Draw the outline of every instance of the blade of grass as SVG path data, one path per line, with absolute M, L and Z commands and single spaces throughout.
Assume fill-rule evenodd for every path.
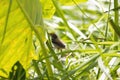
M 119 14 L 118 10 L 113 11 L 115 12 L 114 19 L 116 25 L 118 26 L 119 22 L 118 23 L 119 19 Z M 118 0 L 114 0 L 114 8 L 117 8 L 118 6 Z M 118 41 L 118 35 L 117 37 L 116 32 L 114 32 L 114 41 Z M 118 47 L 115 48 L 118 49 Z M 120 30 L 120 29 L 119 28 L 119 30 Z
M 46 43 L 50 51 L 52 57 L 53 55 L 55 62 L 56 63 L 52 65 L 56 66 L 54 65 L 57 64 L 56 67 L 60 70 L 64 69 L 63 68 L 63 66 L 61 62 L 56 55 L 56 54 L 53 49 L 51 43 L 50 45 L 50 41 L 49 39 Z M 57 66 L 58 65 L 60 66 Z
M 33 60 L 33 62 L 32 60 L 35 70 L 40 78 L 42 80 L 42 74 L 40 70 L 38 65 L 38 61 Z
M 97 65 L 97 61 L 93 61 L 95 62 L 91 62 L 87 67 L 82 70 L 81 71 L 76 77 L 78 77 L 78 78 L 83 74 L 86 72 L 87 72 L 91 69 Z
M 102 52 L 96 43 L 96 42 L 92 35 L 91 34 L 91 38 L 90 38 L 93 43 L 94 41 L 94 45 L 97 50 L 99 54 L 94 55 L 94 56 L 87 61 L 85 63 L 81 64 L 82 65 L 77 68 L 68 72 L 67 74 L 65 73 L 67 75 L 63 76 L 62 80 L 66 79 L 67 77 L 71 76 L 81 69 L 85 66 L 93 61 L 95 61 L 100 55 L 106 51 L 105 49 L 103 52 Z
M 104 77 L 102 77 L 103 80 L 107 78 L 109 78 L 109 80 L 113 80 L 108 69 L 105 66 L 101 57 L 99 57 L 99 59 L 98 59 L 98 65 L 99 65 L 100 69 L 103 72 L 103 74 L 105 74 L 105 76 Z M 101 77 L 100 77 L 101 78 Z M 104 79 L 103 78 L 104 78 Z
M 57 12 L 60 16 L 64 22 L 64 23 L 67 27 L 68 29 L 71 33 L 73 35 L 74 39 L 76 39 L 74 33 L 70 27 L 65 17 L 63 12 L 60 8 L 58 2 L 56 0 L 52 0 L 53 3 L 57 11 Z
M 85 13 L 78 5 L 74 0 L 72 0 L 78 8 L 84 15 L 90 19 L 90 17 L 85 14 Z M 101 34 L 102 35 L 104 36 L 104 34 L 92 21 L 91 19 L 91 22 L 94 26 Z
M 114 23 L 112 19 L 109 20 L 112 27 L 117 35 L 120 37 L 120 27 L 119 26 L 115 24 L 115 21 Z M 116 40 L 115 39 L 115 41 L 116 41 Z
M 66 73 L 64 74 L 63 75 L 62 80 L 64 80 L 68 77 L 73 75 L 74 74 L 79 70 L 83 68 L 85 66 L 91 62 L 96 60 L 100 55 L 101 54 L 97 54 L 95 55 L 89 60 L 82 64 L 80 64 L 82 65 L 77 68 L 68 72 L 67 71 L 67 75 Z
M 108 25 L 110 13 L 111 1 L 111 0 L 110 1 L 110 2 L 108 10 L 109 11 L 107 15 L 108 15 L 107 23 L 106 23 L 105 36 L 105 42 L 107 40 L 108 30 Z M 105 48 L 105 45 L 102 47 Z

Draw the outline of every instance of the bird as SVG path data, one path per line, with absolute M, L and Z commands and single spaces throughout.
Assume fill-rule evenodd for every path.
M 65 45 L 59 38 L 55 33 L 50 33 L 52 44 L 53 44 L 55 48 L 60 49 L 64 49 L 65 47 Z

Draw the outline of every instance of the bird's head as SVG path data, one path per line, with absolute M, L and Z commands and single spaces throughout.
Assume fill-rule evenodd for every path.
M 57 39 L 59 37 L 54 33 L 50 33 L 51 38 L 53 39 Z

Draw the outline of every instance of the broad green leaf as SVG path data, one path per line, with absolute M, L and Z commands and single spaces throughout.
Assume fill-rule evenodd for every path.
M 20 6 L 26 15 L 29 20 L 33 25 L 42 26 L 43 26 L 42 13 L 40 2 L 37 0 L 31 0 L 33 1 L 25 0 L 17 0 Z
M 52 2 L 52 0 L 40 0 L 42 4 L 43 12 L 43 17 L 46 18 L 52 18 L 52 16 L 53 16 L 55 12 L 55 8 Z
M 35 35 L 38 39 L 42 50 L 42 54 L 44 57 L 48 56 L 47 51 L 44 44 L 46 37 L 45 39 L 45 35 L 46 29 L 45 31 L 44 24 L 42 18 L 42 12 L 41 5 L 39 1 L 40 0 L 31 0 L 33 1 L 25 0 L 27 1 L 23 0 L 17 0 L 20 7 L 26 17 L 28 21 L 31 25 L 31 27 L 30 25 L 31 29 L 35 32 Z M 53 74 L 50 62 L 48 58 L 45 58 L 46 64 L 47 69 L 49 77 L 50 76 L 54 75 Z M 27 10 L 28 7 L 29 10 Z M 33 14 L 31 14 L 32 11 Z
M 76 3 L 79 4 L 83 2 L 86 2 L 88 0 L 58 0 L 64 5 L 75 5 Z
M 42 4 L 43 12 L 43 17 L 46 18 L 52 18 L 52 17 L 54 14 L 56 10 L 52 2 L 52 0 L 40 0 Z M 59 0 L 61 4 L 62 3 L 64 5 L 75 5 L 76 2 L 78 4 L 84 2 L 88 1 L 87 0 Z M 75 3 L 73 2 L 75 1 Z
M 8 76 L 8 72 L 10 71 L 12 67 L 15 62 L 20 61 L 20 62 L 26 70 L 30 65 L 30 63 L 32 59 L 37 59 L 37 55 L 35 54 L 33 45 L 32 44 L 32 31 L 29 24 L 26 19 L 21 10 L 17 4 L 18 3 L 14 0 L 12 3 L 11 11 L 10 11 L 7 25 L 6 30 L 5 37 L 2 44 L 0 44 L 0 76 L 8 77 L 6 76 Z M 7 1 L 9 0 L 3 0 L 0 2 L 0 6 L 3 6 L 1 7 L 0 8 L 3 11 L 0 11 L 1 16 L 0 19 L 0 40 L 2 39 L 3 35 L 4 26 L 5 24 L 7 11 L 9 2 Z M 35 24 L 37 22 L 36 20 Z M 4 7 L 4 11 L 3 9 Z
M 42 4 L 43 12 L 43 17 L 46 18 L 52 18 L 52 17 L 54 14 L 56 10 L 52 2 L 52 0 L 40 0 Z M 79 4 L 80 3 L 88 1 L 86 0 L 59 0 L 61 4 L 62 3 L 64 5 L 75 5 L 75 3 Z
M 33 1 L 25 0 L 17 0 L 18 3 L 21 9 L 26 17 L 30 24 L 36 28 L 39 32 L 39 34 L 41 34 L 43 40 L 45 40 L 45 28 L 43 23 L 42 14 L 42 10 L 41 5 L 39 1 L 40 0 L 31 0 Z

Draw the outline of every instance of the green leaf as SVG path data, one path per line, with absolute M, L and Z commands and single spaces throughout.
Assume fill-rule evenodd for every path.
M 8 0 L 3 0 L 5 1 L 1 1 L 0 5 L 2 5 L 2 7 L 0 7 L 0 9 L 1 9 L 5 8 L 4 12 L 2 11 L 0 11 L 0 13 L 2 16 L 0 18 L 0 40 L 5 36 L 3 41 L 0 45 L 0 76 L 8 77 L 7 76 L 9 75 L 7 75 L 9 71 L 10 71 L 15 62 L 20 61 L 20 62 L 26 70 L 30 65 L 30 63 L 32 59 L 37 59 L 37 57 L 34 51 L 34 48 L 32 44 L 32 31 L 30 27 L 28 26 L 30 26 L 26 20 L 18 5 L 16 1 L 13 1 L 12 4 L 10 13 L 7 13 L 8 5 L 9 4 Z M 6 33 L 3 33 L 3 32 L 5 28 L 5 26 L 4 26 L 7 19 L 8 18 L 4 18 L 6 17 L 6 13 L 9 14 L 8 22 L 6 28 Z M 6 72 L 7 72 L 7 74 L 4 73 L 3 70 Z M 4 34 L 6 35 L 3 35 Z
M 43 9 L 43 16 L 44 18 L 52 18 L 56 10 L 52 2 L 52 0 L 40 0 L 42 4 L 42 9 Z M 86 2 L 87 0 L 59 0 L 61 4 L 62 3 L 63 5 L 75 5 L 75 3 L 79 4 L 79 3 Z M 76 2 L 74 3 L 74 2 Z
M 39 32 L 39 34 L 41 34 L 43 40 L 45 40 L 45 29 L 42 16 L 42 10 L 41 5 L 39 1 L 40 0 L 31 0 L 33 1 L 25 0 L 17 0 L 18 3 L 21 9 L 25 15 L 25 16 L 30 24 L 32 25 L 30 26 L 34 26 Z M 32 29 L 34 28 L 32 27 L 31 27 Z
M 75 3 L 79 4 L 79 3 L 86 2 L 87 0 L 59 0 L 63 5 L 75 5 Z M 74 3 L 74 2 L 76 2 Z
M 12 80 L 17 80 L 15 79 L 20 80 L 25 80 L 26 76 L 26 73 L 23 67 L 18 60 L 14 65 L 13 64 L 12 70 L 9 74 L 9 79 Z
M 19 5 L 22 9 L 29 20 L 33 25 L 42 26 L 43 26 L 42 13 L 42 11 L 40 3 L 38 0 L 31 0 L 33 1 L 25 0 L 17 0 L 19 4 Z
M 43 15 L 44 18 L 52 18 L 52 17 L 54 14 L 56 10 L 52 2 L 52 0 L 40 0 L 42 5 Z
M 112 27 L 117 35 L 120 37 L 120 27 L 114 23 L 112 19 L 110 19 L 110 23 L 112 26 Z
M 23 1 L 25 0 L 21 1 L 23 0 L 18 0 L 18 3 L 26 18 L 31 25 L 31 27 L 30 25 L 31 29 L 35 32 L 35 35 L 38 39 L 41 46 L 42 51 L 42 55 L 45 57 L 48 56 L 47 51 L 44 44 L 46 38 L 45 37 L 45 32 L 47 32 L 44 27 L 44 24 L 42 18 L 42 14 L 41 5 L 39 1 L 40 0 L 36 0 L 32 1 L 34 0 L 30 1 L 29 0 Z M 48 73 L 48 75 L 52 77 L 53 74 L 49 59 L 47 58 L 44 60 L 46 61 L 46 65 Z M 31 15 L 31 12 L 35 13 Z M 27 10 L 27 8 L 28 6 L 29 8 L 28 9 L 30 10 Z M 32 18 L 32 17 L 34 14 L 35 16 Z M 28 2 L 30 3 L 27 3 Z M 36 18 L 37 17 L 39 18 Z M 34 19 L 35 18 L 37 19 Z

